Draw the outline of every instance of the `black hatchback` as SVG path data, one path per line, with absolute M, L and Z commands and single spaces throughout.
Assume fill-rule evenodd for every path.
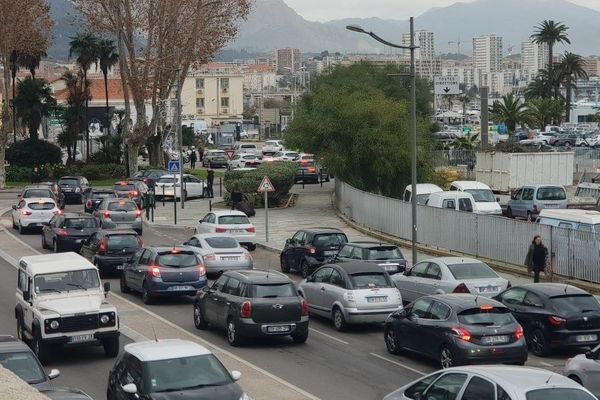
M 89 182 L 85 177 L 81 176 L 65 176 L 60 178 L 57 182 L 59 186 L 65 197 L 65 202 L 68 203 L 83 204 L 84 195 L 85 191 L 87 191 L 89 187 Z
M 589 293 L 572 285 L 553 283 L 537 283 L 517 286 L 508 289 L 495 297 L 508 308 L 523 327 L 526 340 L 532 353 L 539 356 L 545 356 L 551 353 L 553 348 L 562 347 L 578 347 L 589 346 L 593 347 L 600 343 L 600 306 L 597 300 Z
M 139 249 L 143 247 L 143 240 L 134 230 L 102 230 L 95 233 L 83 242 L 80 252 L 81 255 L 97 266 L 101 275 L 119 272 L 123 270 L 124 266 L 128 261 Z
M 385 322 L 384 338 L 388 352 L 398 354 L 405 350 L 421 354 L 438 361 L 440 368 L 447 368 L 463 364 L 478 364 L 509 363 L 523 365 L 528 357 L 527 346 L 523 337 L 523 330 L 507 308 L 500 303 L 494 300 L 468 294 L 447 294 L 422 297 L 406 307 L 391 314 Z
M 69 213 L 55 215 L 48 223 L 43 224 L 41 240 L 42 248 L 46 249 L 51 248 L 55 252 L 72 251 L 79 252 L 83 242 L 92 234 L 99 230 L 99 221 L 95 218 L 87 214 Z
M 332 260 L 332 262 L 339 262 L 360 260 L 378 265 L 391 275 L 396 273 L 405 272 L 407 265 L 407 261 L 401 251 L 397 246 L 378 242 L 365 241 L 357 242 L 346 243 L 339 252 Z

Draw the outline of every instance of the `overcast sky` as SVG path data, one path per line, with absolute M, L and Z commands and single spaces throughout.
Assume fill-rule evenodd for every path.
M 459 2 L 458 0 L 346 0 L 284 0 L 285 2 L 306 19 L 314 21 L 325 21 L 336 19 L 355 17 L 367 18 L 368 17 L 377 17 L 391 19 L 404 19 L 413 16 L 417 16 L 422 13 L 433 7 L 444 7 Z M 573 3 L 595 9 L 600 11 L 600 0 L 569 0 Z M 475 0 L 462 0 L 462 2 L 469 2 Z

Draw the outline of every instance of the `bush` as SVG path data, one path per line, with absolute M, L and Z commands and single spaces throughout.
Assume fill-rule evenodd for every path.
M 294 184 L 297 166 L 295 163 L 283 162 L 276 162 L 268 164 L 264 164 L 260 166 L 255 170 L 249 171 L 226 171 L 224 179 L 224 185 L 227 192 L 231 192 L 234 184 L 239 183 L 244 194 L 246 201 L 253 206 L 263 206 L 264 194 L 256 192 L 264 176 L 268 176 L 276 190 L 268 195 L 270 205 L 278 205 L 287 194 Z
M 84 176 L 89 180 L 99 180 L 116 179 L 114 180 L 125 178 L 125 167 L 121 165 L 117 164 L 89 164 L 80 168 L 75 172 L 78 174 Z
M 59 147 L 45 140 L 28 138 L 24 140 L 13 143 L 6 151 L 6 160 L 12 165 L 17 166 L 32 167 L 36 165 L 48 164 L 52 165 L 62 163 L 62 151 Z
M 6 182 L 30 182 L 32 175 L 32 167 L 26 167 L 11 165 L 6 168 Z

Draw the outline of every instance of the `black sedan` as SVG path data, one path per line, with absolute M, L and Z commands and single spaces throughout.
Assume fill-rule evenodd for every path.
M 88 239 L 83 241 L 80 254 L 98 267 L 101 275 L 118 272 L 122 271 L 127 262 L 139 249 L 143 247 L 143 240 L 135 231 L 129 230 L 101 230 L 91 235 Z
M 523 365 L 528 357 L 527 347 L 523 335 L 523 330 L 507 308 L 497 301 L 467 294 L 448 294 L 422 297 L 406 307 L 391 314 L 385 323 L 384 337 L 388 352 L 397 354 L 404 350 L 418 353 L 438 361 L 441 368 L 447 368 L 463 364 L 509 363 Z
M 71 251 L 79 252 L 84 240 L 99 229 L 99 223 L 97 219 L 89 215 L 85 215 L 74 213 L 57 214 L 47 223 L 43 224 L 41 243 L 44 249 L 52 248 L 54 252 Z
M 100 202 L 104 199 L 109 198 L 117 198 L 117 195 L 115 191 L 110 189 L 89 189 L 85 194 L 84 211 L 87 213 L 92 213 Z
M 526 340 L 532 353 L 539 356 L 545 356 L 551 353 L 553 348 L 562 347 L 571 347 L 594 346 L 600 343 L 600 306 L 597 300 L 588 292 L 570 285 L 553 283 L 538 283 L 511 287 L 494 298 L 500 301 L 508 308 L 523 327 Z

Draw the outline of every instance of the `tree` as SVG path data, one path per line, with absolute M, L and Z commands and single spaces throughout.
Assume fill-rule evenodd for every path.
M 105 123 L 106 129 L 110 130 L 109 102 L 108 95 L 108 73 L 117 62 L 119 57 L 117 51 L 114 41 L 109 39 L 101 39 L 98 44 L 97 52 L 100 68 L 103 74 L 105 90 L 106 108 Z
M 529 113 L 526 106 L 521 99 L 510 94 L 509 94 L 502 97 L 502 101 L 496 100 L 493 104 L 490 111 L 493 120 L 497 122 L 501 122 L 506 125 L 509 133 L 513 133 L 518 125 L 528 122 L 530 118 Z
M 25 52 L 20 54 L 20 65 L 25 68 L 26 68 L 30 71 L 31 77 L 35 79 L 36 70 L 39 66 L 42 59 L 47 56 L 46 51 L 33 51 L 29 52 Z
M 525 99 L 528 100 L 538 98 L 552 98 L 556 92 L 555 88 L 560 86 L 560 82 L 558 82 L 556 71 L 551 72 L 546 69 L 541 69 L 532 81 L 530 82 L 525 91 Z
M 63 132 L 59 136 L 59 144 L 67 148 L 67 165 L 75 160 L 75 149 L 77 140 L 79 136 L 86 128 L 86 119 L 85 104 L 89 97 L 89 85 L 85 81 L 81 71 L 76 74 L 70 71 L 66 71 L 61 78 L 65 83 L 67 90 L 67 105 L 62 111 Z
M 551 124 L 555 121 L 560 120 L 563 112 L 563 101 L 550 98 L 537 98 L 535 99 L 530 99 L 527 103 L 527 108 L 528 108 L 532 123 L 541 130 L 544 130 L 546 126 Z
M 556 22 L 552 20 L 545 20 L 535 27 L 536 31 L 530 36 L 534 43 L 541 44 L 546 44 L 548 47 L 548 60 L 547 69 L 550 70 L 553 68 L 553 48 L 555 44 L 562 43 L 571 43 L 567 33 L 568 27 L 561 22 Z
M 460 150 L 473 150 L 477 145 L 479 137 L 479 134 L 475 134 L 471 135 L 465 135 L 454 140 L 453 145 L 454 148 Z
M 588 75 L 584 69 L 584 59 L 579 55 L 569 52 L 565 52 L 560 61 L 556 69 L 561 73 L 563 85 L 566 91 L 565 104 L 565 121 L 570 122 L 570 113 L 572 106 L 572 98 L 573 90 L 575 87 L 575 82 L 579 79 L 587 79 Z
M 23 80 L 19 81 L 17 88 L 17 94 L 14 101 L 18 118 L 22 121 L 27 124 L 29 135 L 32 140 L 38 139 L 38 131 L 43 117 L 47 117 L 51 109 L 56 105 L 56 101 L 52 95 L 51 89 L 43 80 L 27 77 Z

